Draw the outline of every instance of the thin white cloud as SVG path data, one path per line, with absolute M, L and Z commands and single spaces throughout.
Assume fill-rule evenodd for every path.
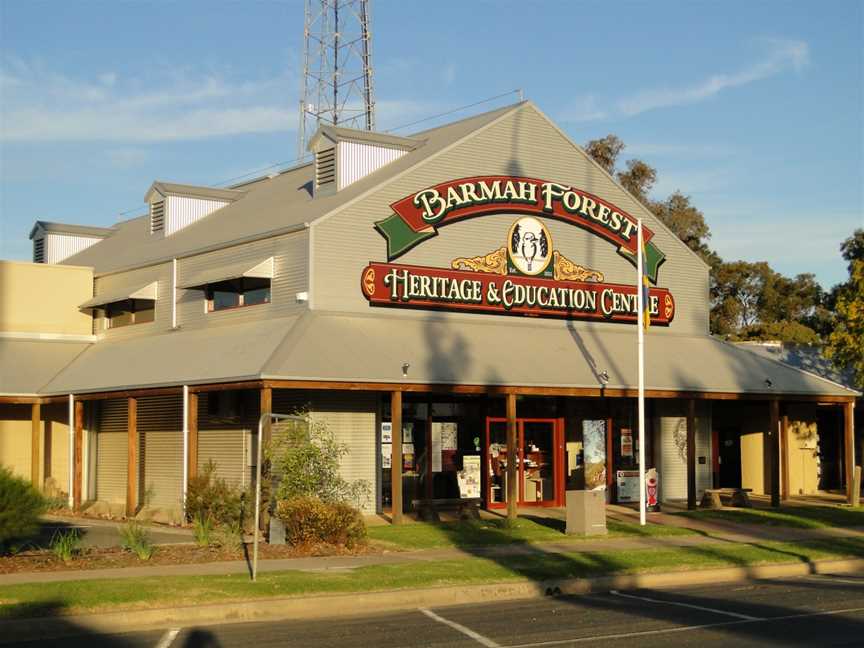
M 809 45 L 803 41 L 769 40 L 769 50 L 766 57 L 737 72 L 729 74 L 724 73 L 713 75 L 692 85 L 678 88 L 666 88 L 644 91 L 617 103 L 617 112 L 625 116 L 633 116 L 653 109 L 695 103 L 712 97 L 727 89 L 738 87 L 775 76 L 788 70 L 801 71 L 809 64 Z
M 582 122 L 602 120 L 608 118 L 609 114 L 598 106 L 598 102 L 595 96 L 591 95 L 586 95 L 571 102 L 558 116 L 561 121 L 572 122 Z
M 182 71 L 170 71 L 155 79 L 120 78 L 113 72 L 102 73 L 93 81 L 71 78 L 23 61 L 8 61 L 0 72 L 0 91 L 4 98 L 0 123 L 0 139 L 7 142 L 96 141 L 153 142 L 171 140 L 184 140 L 243 134 L 296 130 L 297 110 L 288 104 L 289 89 L 297 86 L 288 76 L 238 82 L 219 75 L 195 75 Z

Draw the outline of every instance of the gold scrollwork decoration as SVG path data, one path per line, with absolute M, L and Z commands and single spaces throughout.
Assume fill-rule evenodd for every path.
M 605 279 L 603 273 L 583 267 L 561 255 L 557 250 L 553 252 L 553 276 L 555 280 L 566 281 L 580 281 L 578 282 L 591 281 L 601 282 Z
M 453 270 L 470 270 L 472 271 L 504 275 L 507 273 L 507 256 L 505 247 L 502 247 L 492 252 L 481 256 L 466 258 L 456 258 L 450 263 Z

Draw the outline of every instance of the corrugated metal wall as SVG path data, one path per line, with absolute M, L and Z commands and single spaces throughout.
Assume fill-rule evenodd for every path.
M 97 277 L 95 283 L 95 296 L 125 289 L 136 290 L 147 285 L 153 281 L 157 282 L 157 299 L 155 305 L 155 317 L 153 322 L 137 324 L 109 329 L 105 329 L 105 320 L 101 315 L 94 319 L 94 333 L 108 340 L 115 340 L 156 334 L 171 329 L 171 286 L 172 264 L 169 262 L 134 270 Z
M 212 394 L 202 393 L 199 397 L 199 438 L 198 465 L 200 470 L 211 459 L 216 465 L 216 475 L 232 485 L 247 488 L 251 483 L 251 467 L 254 463 L 251 453 L 252 444 L 250 436 L 254 427 L 257 434 L 257 411 L 246 412 L 243 420 L 235 423 L 216 420 L 208 415 L 208 401 Z
M 139 399 L 138 408 L 138 423 L 141 447 L 140 451 L 143 463 L 142 500 L 145 505 L 160 508 L 180 508 L 182 504 L 183 450 L 182 421 L 182 395 L 170 396 L 144 397 Z
M 308 256 L 306 231 L 235 246 L 183 259 L 178 261 L 178 284 L 193 273 L 248 260 L 251 266 L 272 256 L 274 260 L 274 274 L 271 284 L 271 303 L 210 313 L 206 313 L 204 292 L 200 290 L 180 290 L 178 296 L 178 322 L 187 329 L 263 320 L 294 314 L 305 308 L 305 304 L 297 304 L 296 293 L 308 290 Z
M 111 399 L 101 401 L 98 430 L 96 434 L 96 468 L 95 499 L 111 503 L 125 503 L 127 479 L 128 436 L 127 427 L 127 399 Z
M 682 415 L 675 415 L 677 410 L 683 410 L 683 402 L 660 403 L 657 407 L 662 415 L 654 420 L 656 448 L 661 452 L 657 458 L 657 467 L 660 474 L 660 487 L 662 500 L 687 500 L 687 417 Z M 712 486 L 711 422 L 710 403 L 698 402 L 696 412 L 696 480 L 697 500 L 706 489 Z M 699 463 L 699 457 L 705 457 L 705 463 Z
M 519 175 L 565 183 L 596 194 L 636 216 L 641 216 L 656 235 L 654 240 L 667 257 L 659 272 L 659 285 L 671 289 L 678 309 L 673 324 L 668 330 L 658 327 L 651 335 L 674 333 L 707 333 L 709 308 L 708 268 L 650 213 L 593 164 L 529 105 L 471 138 L 330 217 L 313 224 L 313 301 L 317 309 L 371 312 L 359 286 L 359 277 L 368 260 L 386 260 L 386 242 L 372 224 L 392 213 L 389 204 L 419 190 L 447 180 L 486 174 Z M 399 263 L 449 268 L 453 258 L 486 254 L 502 246 L 515 215 L 497 215 L 475 218 L 441 228 L 438 234 L 398 258 Z M 577 263 L 602 271 L 608 282 L 634 284 L 634 268 L 611 244 L 576 226 L 544 218 L 553 238 L 553 248 Z M 537 319 L 523 318 L 525 326 L 536 330 Z M 394 321 L 403 314 L 392 308 L 385 314 Z M 577 322 L 577 328 L 592 326 Z M 595 329 L 610 326 L 597 323 Z M 496 316 L 482 315 L 487 321 Z
M 349 185 L 406 154 L 405 150 L 355 142 L 338 142 L 338 182 L 339 190 Z
M 226 201 L 178 196 L 169 196 L 165 198 L 164 236 L 169 236 L 173 233 L 208 215 L 230 203 Z
M 57 233 L 47 233 L 44 237 L 44 248 L 43 255 L 44 263 L 52 264 L 59 263 L 69 257 L 80 252 L 103 239 L 100 238 Z

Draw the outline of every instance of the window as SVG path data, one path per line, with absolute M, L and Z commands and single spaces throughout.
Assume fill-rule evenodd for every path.
M 268 303 L 270 302 L 270 278 L 241 278 L 208 285 L 207 290 L 207 307 L 209 312 Z
M 105 305 L 104 309 L 107 328 L 115 328 L 129 325 L 149 322 L 153 322 L 155 318 L 155 303 L 153 300 L 135 299 L 129 299 Z

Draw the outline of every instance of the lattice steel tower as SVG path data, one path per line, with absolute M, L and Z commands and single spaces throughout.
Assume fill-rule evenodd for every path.
M 374 101 L 372 81 L 371 42 L 369 15 L 369 0 L 305 0 L 305 47 L 303 85 L 301 91 L 298 137 L 298 157 L 304 157 L 309 139 L 321 124 L 327 124 L 374 130 Z

